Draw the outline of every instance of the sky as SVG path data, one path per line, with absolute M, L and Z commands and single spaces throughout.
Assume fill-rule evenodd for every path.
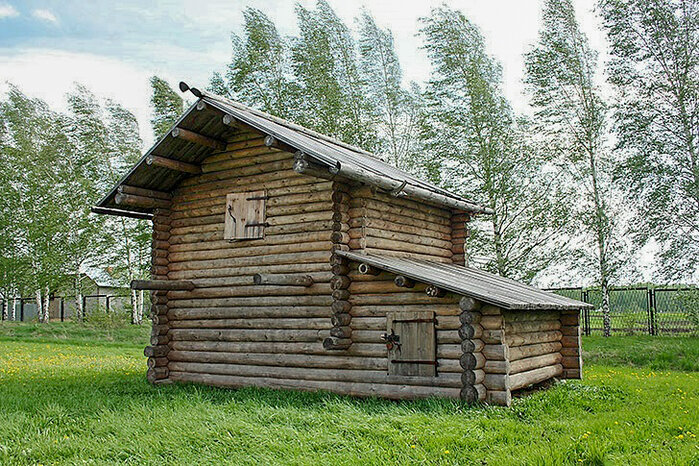
M 28 95 L 46 100 L 53 108 L 65 108 L 65 94 L 76 81 L 84 84 L 98 96 L 115 99 L 137 116 L 146 145 L 153 143 L 149 123 L 149 77 L 156 73 L 174 86 L 181 80 L 200 87 L 206 86 L 213 71 L 222 70 L 231 59 L 230 35 L 242 31 L 242 10 L 249 6 L 261 9 L 273 20 L 283 35 L 295 35 L 297 31 L 294 10 L 296 3 L 312 8 L 316 0 L 217 0 L 194 3 L 176 0 L 79 1 L 75 0 L 0 0 L 0 83 L 12 82 Z M 522 93 L 523 55 L 536 40 L 540 21 L 541 0 L 457 0 L 445 2 L 450 6 L 461 10 L 482 29 L 489 50 L 503 65 L 504 90 L 516 111 L 528 112 L 527 98 Z M 419 18 L 428 15 L 431 8 L 441 5 L 442 0 L 330 0 L 330 4 L 347 24 L 352 25 L 362 8 L 367 8 L 375 17 L 378 24 L 392 30 L 406 81 L 424 82 L 429 76 L 430 66 L 416 33 L 419 28 Z M 575 4 L 582 29 L 588 34 L 592 46 L 600 50 L 602 61 L 606 55 L 606 42 L 594 11 L 594 0 L 576 0 Z
M 241 32 L 243 8 L 252 7 L 262 10 L 273 20 L 282 35 L 297 35 L 295 4 L 312 8 L 316 0 L 211 0 L 196 2 L 177 0 L 91 0 L 0 0 L 0 85 L 9 82 L 19 87 L 25 94 L 45 100 L 53 109 L 65 109 L 65 95 L 77 81 L 100 97 L 116 100 L 137 116 L 145 149 L 153 143 L 149 120 L 150 76 L 155 74 L 169 81 L 174 89 L 180 80 L 201 88 L 206 86 L 213 71 L 222 70 L 231 59 L 230 35 Z M 430 75 L 430 64 L 417 36 L 419 19 L 443 3 L 460 10 L 482 29 L 488 51 L 500 61 L 503 67 L 503 90 L 517 112 L 531 112 L 523 91 L 523 54 L 535 43 L 540 25 L 541 0 L 388 0 L 372 1 L 350 0 L 328 0 L 338 15 L 350 26 L 363 8 L 368 8 L 380 26 L 392 30 L 406 81 L 424 82 Z M 607 57 L 607 42 L 594 9 L 595 0 L 574 0 L 580 27 L 587 35 L 593 48 L 599 51 L 601 65 Z M 651 254 L 641 254 L 647 258 L 645 266 L 649 265 Z M 599 83 L 604 88 L 604 79 L 600 71 Z

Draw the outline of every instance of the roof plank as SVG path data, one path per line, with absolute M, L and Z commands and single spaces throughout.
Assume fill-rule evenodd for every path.
M 370 266 L 444 289 L 462 295 L 471 297 L 492 305 L 511 310 L 576 310 L 593 307 L 588 304 L 541 290 L 531 286 L 477 269 L 451 264 L 381 255 L 343 251 L 335 251 L 336 254 L 356 262 L 364 263 Z

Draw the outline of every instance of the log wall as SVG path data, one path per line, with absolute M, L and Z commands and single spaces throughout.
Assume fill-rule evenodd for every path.
M 424 284 L 409 290 L 397 287 L 387 274 L 358 276 L 357 267 L 337 258 L 332 251 L 351 248 L 351 186 L 293 172 L 294 155 L 264 145 L 263 135 L 248 131 L 228 142 L 227 151 L 209 156 L 202 164 L 202 173 L 185 179 L 172 194 L 171 208 L 161 224 L 167 224 L 167 235 L 157 229 L 158 242 L 153 252 L 160 258 L 157 279 L 186 280 L 195 283 L 195 289 L 156 292 L 158 344 L 146 349 L 151 363 L 167 381 L 197 382 L 230 387 L 254 386 L 311 390 L 323 389 L 352 395 L 408 398 L 431 396 L 459 397 L 461 386 L 458 296 L 427 297 Z M 379 336 L 386 331 L 386 314 L 390 309 L 430 309 L 437 313 L 438 377 L 388 376 L 387 348 Z M 265 238 L 231 242 L 223 240 L 226 194 L 261 190 L 267 191 Z M 450 213 L 441 210 L 436 227 L 427 230 L 425 250 L 438 251 L 441 260 L 451 260 Z M 420 213 L 420 225 L 402 225 L 416 237 L 432 216 Z M 371 230 L 382 231 L 381 218 L 372 217 Z M 395 227 L 384 229 L 391 234 L 406 234 Z M 308 275 L 312 280 L 312 286 L 302 286 Z M 260 274 L 258 286 L 253 284 L 253 275 Z M 398 241 L 372 234 L 366 237 Z M 275 285 L 274 275 L 285 277 Z
M 383 193 L 372 187 L 363 186 L 352 190 L 349 213 L 349 246 L 351 250 L 363 250 L 380 254 L 415 258 L 447 263 L 451 263 L 453 259 L 452 228 L 452 211 Z M 457 216 L 454 225 L 459 225 Z

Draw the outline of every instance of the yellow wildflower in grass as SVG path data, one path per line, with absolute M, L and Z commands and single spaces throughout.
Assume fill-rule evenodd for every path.
M 445 450 L 444 453 L 444 454 L 448 454 L 451 452 L 449 450 Z

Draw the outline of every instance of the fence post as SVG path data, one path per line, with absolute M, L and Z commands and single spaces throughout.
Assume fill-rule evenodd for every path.
M 584 312 L 583 331 L 586 336 L 591 336 L 590 321 L 590 310 L 585 308 Z M 581 297 L 583 302 L 589 303 L 588 290 L 581 289 Z
M 20 298 L 20 321 L 23 322 L 24 320 L 24 298 Z
M 106 313 L 109 314 L 110 312 L 110 297 L 112 296 L 107 295 L 106 298 Z
M 657 311 L 656 304 L 656 293 L 655 289 L 650 289 L 650 307 L 649 309 L 650 313 L 651 335 L 658 335 L 657 323 L 656 318 Z
M 83 310 L 81 318 L 84 320 L 87 314 L 87 310 L 86 305 L 87 301 L 86 300 L 86 296 L 83 295 L 82 298 L 82 308 Z
M 64 314 L 65 316 L 64 307 L 64 297 L 61 297 L 60 300 L 60 321 L 63 322 L 64 322 Z

